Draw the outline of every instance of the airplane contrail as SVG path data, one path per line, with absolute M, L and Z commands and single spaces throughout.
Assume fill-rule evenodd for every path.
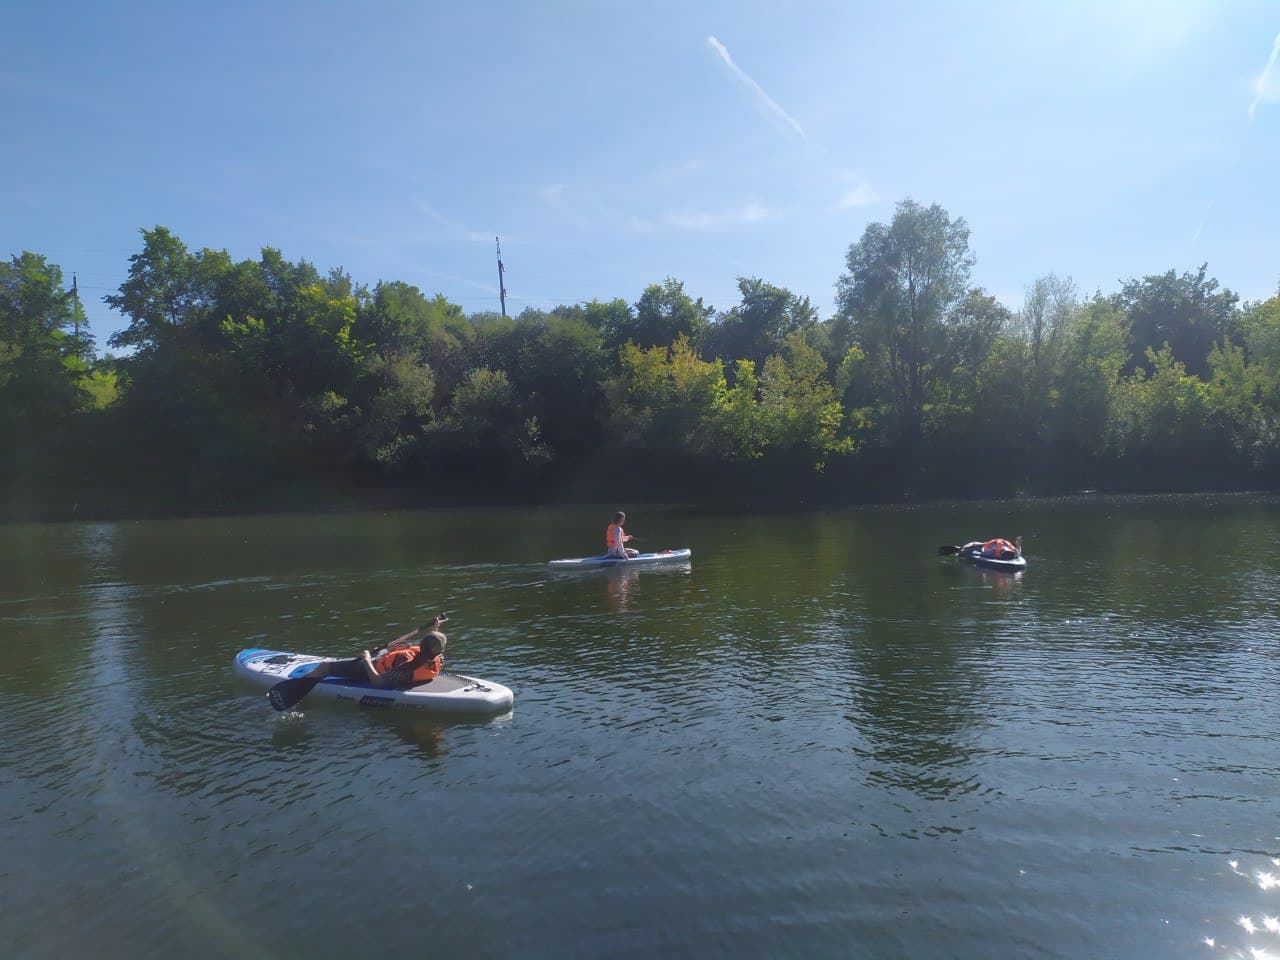
M 761 86 L 734 62 L 727 49 L 715 36 L 708 36 L 708 43 L 716 52 L 728 68 L 753 91 L 757 98 L 772 112 L 787 124 L 802 138 L 806 138 L 806 134 L 801 124 L 787 113 L 777 102 L 773 100 Z
M 1266 64 L 1255 80 L 1255 95 L 1249 107 L 1249 114 L 1250 122 L 1254 119 L 1257 108 L 1262 101 L 1273 99 L 1270 89 L 1272 72 L 1280 58 L 1280 34 L 1277 33 L 1270 56 Z

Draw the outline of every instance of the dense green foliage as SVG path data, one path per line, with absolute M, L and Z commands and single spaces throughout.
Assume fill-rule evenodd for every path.
M 162 226 L 145 232 L 124 284 L 105 300 L 129 320 L 108 344 L 120 353 L 98 356 L 76 293 L 42 256 L 25 252 L 0 265 L 0 489 L 7 515 L 319 505 L 350 499 L 419 501 L 487 498 L 740 496 L 849 499 L 927 495 L 1272 485 L 1280 467 L 1280 299 L 1244 304 L 1200 269 L 1128 280 L 1113 296 L 1079 297 L 1070 281 L 1049 275 L 1029 282 L 1023 307 L 1015 313 L 969 282 L 974 259 L 965 220 L 907 200 L 887 223 L 872 223 L 848 250 L 834 316 L 823 320 L 808 298 L 754 277 L 739 278 L 740 303 L 718 313 L 672 277 L 646 287 L 633 305 L 623 299 L 528 311 L 515 318 L 475 313 L 398 281 L 362 287 L 341 271 L 324 273 L 265 248 L 256 261 L 234 262 L 224 251 L 192 251 Z

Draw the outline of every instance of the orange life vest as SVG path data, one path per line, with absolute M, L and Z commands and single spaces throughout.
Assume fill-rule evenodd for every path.
M 377 658 L 374 663 L 379 674 L 386 674 L 412 661 L 419 653 L 421 647 L 411 646 L 393 650 Z M 413 671 L 410 677 L 411 682 L 415 684 L 427 682 L 439 674 L 443 666 L 443 660 L 442 655 L 437 655 L 430 663 L 418 666 Z
M 623 527 L 619 524 L 613 523 L 608 525 L 606 532 L 606 546 L 607 550 L 616 550 L 621 551 L 624 547 L 625 543 L 623 539 Z
M 986 542 L 982 545 L 981 552 L 983 556 L 999 558 L 1006 552 L 1016 555 L 1016 549 L 1013 544 L 1006 540 L 1001 538 L 997 538 Z

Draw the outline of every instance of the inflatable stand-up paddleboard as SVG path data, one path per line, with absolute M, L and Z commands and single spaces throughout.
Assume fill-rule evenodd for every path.
M 981 546 L 967 545 L 956 552 L 956 556 L 960 559 L 982 567 L 1010 572 L 1020 572 L 1026 569 L 1027 563 L 1025 557 L 1021 556 L 1008 559 L 999 559 L 991 557 L 985 557 L 981 555 Z
M 514 699 L 512 691 L 503 685 L 445 670 L 429 682 L 405 689 L 376 687 L 361 680 L 327 677 L 319 681 L 307 695 L 309 699 L 328 699 L 362 707 L 451 714 L 497 714 L 510 709 Z M 234 658 L 233 669 L 238 676 L 265 690 L 284 680 L 305 678 L 317 663 L 339 658 L 334 658 L 254 648 L 240 651 Z
M 676 561 L 687 560 L 691 557 L 691 548 L 678 548 L 649 553 L 642 553 L 626 559 L 606 555 L 582 558 L 557 559 L 549 562 L 549 566 L 556 569 L 585 569 L 601 567 L 649 565 Z

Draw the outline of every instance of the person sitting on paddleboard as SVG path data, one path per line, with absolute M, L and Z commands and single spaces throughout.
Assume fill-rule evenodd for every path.
M 633 539 L 631 535 L 625 533 L 623 529 L 626 518 L 625 512 L 619 511 L 613 516 L 613 522 L 607 526 L 606 537 L 607 556 L 627 559 L 636 556 L 640 551 L 625 546 L 626 541 Z
M 443 667 L 442 654 L 446 644 L 445 634 L 438 629 L 447 618 L 443 613 L 431 621 L 393 641 L 376 658 L 366 649 L 356 658 L 321 662 L 306 678 L 313 679 L 329 676 L 366 681 L 378 687 L 408 687 L 427 682 L 439 674 Z M 420 633 L 423 637 L 416 645 L 412 642 Z

